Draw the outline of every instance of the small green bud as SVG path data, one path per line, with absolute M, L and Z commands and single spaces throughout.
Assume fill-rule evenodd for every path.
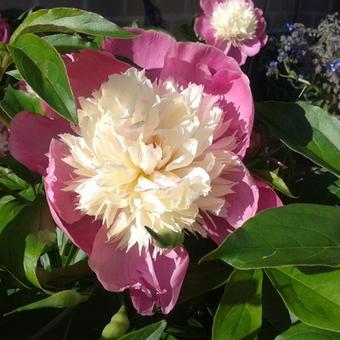
M 184 231 L 176 232 L 167 228 L 163 228 L 162 230 L 157 232 L 150 228 L 146 226 L 145 227 L 146 229 L 153 238 L 157 245 L 161 248 L 174 248 L 183 243 L 184 239 Z
M 116 314 L 113 315 L 110 322 L 104 328 L 102 332 L 102 339 L 109 340 L 113 340 L 118 339 L 124 335 L 125 334 L 126 334 L 129 328 L 129 319 L 127 318 L 125 306 L 123 305 Z

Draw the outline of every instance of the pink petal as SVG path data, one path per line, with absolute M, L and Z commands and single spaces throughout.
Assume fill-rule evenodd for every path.
M 96 221 L 91 217 L 85 214 L 80 220 L 73 223 L 69 224 L 62 220 L 54 210 L 53 206 L 49 200 L 47 200 L 48 202 L 51 214 L 56 224 L 68 237 L 73 243 L 88 255 L 91 253 L 93 245 L 94 240 L 98 231 L 102 225 L 102 221 Z
M 109 53 L 89 49 L 85 49 L 77 53 L 69 54 L 63 57 L 67 70 L 71 85 L 75 98 L 82 97 L 89 97 L 94 91 L 99 89 L 102 83 L 108 80 L 108 76 L 112 74 L 125 72 L 130 67 L 129 65 L 118 60 Z
M 226 57 L 221 51 L 210 46 L 198 43 L 183 42 L 177 44 L 176 47 L 169 51 L 166 57 L 163 70 L 161 72 L 160 76 L 161 80 L 165 80 L 170 77 L 172 77 L 177 80 L 182 80 L 182 85 L 187 85 L 191 82 L 195 82 L 207 86 L 212 82 L 212 76 L 219 71 L 225 71 L 226 76 L 225 81 L 227 83 L 242 76 L 242 72 L 237 63 L 231 58 Z M 176 62 L 181 62 L 187 64 L 187 70 L 183 75 L 182 72 L 184 70 L 178 71 L 176 67 Z M 200 72 L 203 68 L 207 71 L 204 73 Z
M 253 56 L 255 55 L 260 51 L 261 47 L 262 46 L 260 41 L 256 38 L 245 41 L 240 46 L 241 51 L 247 56 Z
M 82 217 L 80 211 L 76 209 L 77 199 L 76 193 L 64 190 L 72 179 L 73 168 L 64 162 L 63 159 L 69 155 L 69 151 L 67 146 L 56 139 L 52 139 L 49 151 L 49 165 L 47 171 L 47 175 L 44 180 L 47 197 L 53 209 L 66 223 L 71 224 L 77 221 Z
M 227 237 L 237 229 L 241 225 L 232 227 L 226 220 L 225 218 L 215 216 L 210 213 L 202 213 L 205 223 L 205 229 L 207 232 L 209 237 L 219 246 L 225 239 Z M 265 209 L 279 207 L 283 205 L 282 202 L 278 196 L 270 187 L 270 186 L 261 180 L 254 178 L 252 179 L 256 185 L 258 190 L 257 213 Z M 249 218 L 253 217 L 256 213 L 253 213 L 247 216 Z M 242 223 L 246 222 L 246 218 Z
M 237 228 L 233 228 L 224 218 L 216 216 L 208 212 L 203 212 L 202 215 L 205 224 L 204 227 L 205 230 L 210 239 L 211 239 L 218 245 L 219 245 L 224 241 L 226 237 L 232 233 Z
M 227 55 L 233 58 L 241 65 L 242 65 L 246 62 L 247 56 L 247 54 L 243 52 L 241 48 L 238 46 L 230 46 L 230 49 L 229 47 L 228 52 L 224 51 L 228 54 Z
M 214 8 L 217 3 L 222 2 L 219 0 L 200 0 L 200 6 L 204 12 L 204 14 L 212 15 Z
M 141 289 L 130 289 L 129 291 L 131 300 L 135 308 L 138 312 L 139 314 L 147 316 L 152 315 L 155 307 L 155 299 L 149 291 L 148 292 L 144 291 Z
M 151 315 L 155 305 L 160 305 L 162 309 L 163 313 L 169 313 L 173 307 L 177 300 L 180 290 L 188 265 L 189 260 L 187 253 L 184 248 L 180 247 L 172 250 L 167 250 L 153 258 L 151 254 L 152 249 L 148 251 L 143 250 L 140 254 L 136 245 L 127 251 L 120 249 L 115 241 L 108 241 L 105 227 L 102 227 L 97 234 L 89 260 L 89 265 L 96 274 L 99 280 L 107 290 L 118 292 L 123 290 L 129 288 L 132 301 L 138 312 L 143 315 Z
M 250 138 L 253 126 L 254 118 L 254 106 L 248 78 L 244 75 L 243 75 L 238 79 L 233 80 L 230 88 L 221 100 L 221 107 L 223 107 L 225 114 L 222 119 L 222 122 L 216 131 L 216 135 L 220 135 L 219 139 L 234 135 L 237 141 L 236 147 L 232 151 L 242 159 L 243 158 L 250 143 Z M 218 142 L 218 139 L 213 142 Z
M 48 164 L 48 159 L 46 155 L 48 152 L 51 139 L 57 137 L 60 133 L 72 132 L 70 125 L 66 120 L 58 116 L 53 118 L 49 118 L 28 112 L 21 112 L 15 116 L 11 123 L 10 131 L 9 146 L 10 152 L 13 156 L 15 158 L 30 169 L 43 175 L 45 175 Z
M 75 244 L 88 254 L 91 252 L 93 241 L 102 223 L 101 221 L 94 221 L 94 218 L 86 215 L 82 215 L 76 207 L 77 198 L 74 192 L 65 191 L 64 189 L 68 184 L 72 177 L 72 168 L 62 160 L 68 153 L 67 146 L 55 139 L 52 139 L 49 154 L 49 165 L 47 171 L 47 175 L 44 180 L 45 190 L 47 199 L 51 213 L 56 223 L 69 237 Z
M 195 21 L 194 29 L 197 36 L 202 38 L 205 40 L 206 35 L 208 34 L 208 30 L 210 29 L 211 25 L 211 18 L 204 15 L 198 17 Z
M 127 28 L 128 31 L 139 35 L 138 37 L 131 39 L 118 39 L 106 38 L 103 43 L 102 48 L 107 51 L 115 55 L 126 57 L 132 61 L 132 62 L 145 70 L 163 68 L 165 57 L 169 50 L 175 46 L 176 42 L 170 35 L 152 30 L 146 30 Z
M 0 14 L 0 42 L 4 43 L 4 44 L 8 43 L 10 36 L 10 27 L 9 25 L 3 17 L 2 19 Z
M 232 187 L 233 193 L 232 193 L 225 196 L 226 205 L 224 211 L 221 212 L 220 216 L 216 216 L 208 212 L 203 212 L 201 213 L 205 223 L 205 229 L 212 240 L 218 244 L 219 244 L 231 233 L 238 228 L 247 220 L 256 214 L 258 208 L 259 192 L 255 181 L 248 171 L 243 165 L 239 164 L 238 166 L 223 173 L 222 177 L 236 184 Z
M 257 186 L 253 178 L 245 167 L 244 165 L 239 165 L 238 169 L 233 169 L 223 174 L 223 178 L 224 178 L 236 184 L 232 187 L 233 193 L 225 196 L 226 204 L 227 202 L 226 215 L 226 219 L 231 226 L 235 228 L 239 227 L 247 220 L 251 217 L 254 216 L 257 211 L 258 205 L 259 194 Z
M 171 50 L 167 55 L 164 66 L 160 74 L 160 80 L 164 81 L 169 78 L 176 79 L 181 85 L 186 86 L 191 82 L 204 85 L 206 93 L 220 96 L 219 106 L 223 109 L 224 113 L 221 124 L 217 129 L 215 133 L 215 142 L 223 143 L 223 140 L 231 136 L 235 136 L 236 140 L 236 146 L 232 151 L 242 158 L 244 155 L 249 144 L 250 136 L 252 130 L 254 115 L 253 101 L 248 79 L 242 72 L 236 61 L 231 58 L 224 55 L 223 52 L 210 46 L 194 43 L 178 43 L 176 48 Z
M 186 251 L 183 247 L 177 247 L 177 248 L 165 251 L 162 255 L 157 256 L 157 257 L 153 262 L 154 270 L 159 283 L 160 288 L 164 293 L 159 296 L 159 303 L 161 307 L 163 313 L 168 314 L 173 308 L 177 301 L 184 278 L 189 264 L 189 259 L 188 255 Z
M 269 185 L 263 181 L 258 179 L 254 179 L 258 187 L 259 191 L 259 197 L 258 208 L 257 212 L 270 208 L 279 207 L 283 205 L 282 201 L 279 197 Z

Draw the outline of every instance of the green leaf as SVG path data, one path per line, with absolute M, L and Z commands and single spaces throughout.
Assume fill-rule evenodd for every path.
M 212 340 L 220 340 L 231 339 L 235 340 L 248 339 L 255 339 L 257 333 L 261 326 L 262 318 L 261 292 L 262 288 L 262 271 L 258 270 L 246 271 L 240 271 L 236 269 L 231 275 L 227 282 L 223 296 L 216 313 L 213 326 L 212 335 Z
M 28 183 L 26 182 L 9 169 L 5 167 L 0 166 L 0 184 L 10 189 L 11 190 L 23 190 L 28 188 Z
M 330 192 L 335 195 L 339 198 L 340 198 L 340 180 L 338 180 L 336 181 L 328 187 L 329 192 Z
M 0 265 L 14 277 L 24 286 L 29 286 L 33 285 L 39 288 L 41 288 L 36 272 L 38 259 L 46 245 L 53 242 L 55 235 L 53 231 L 55 227 L 51 217 L 44 197 L 38 196 L 33 204 L 23 206 L 18 204 L 16 207 L 17 214 L 4 225 L 0 231 Z
M 296 198 L 290 191 L 288 187 L 282 178 L 278 176 L 275 172 L 271 171 L 264 170 L 258 169 L 254 169 L 253 171 L 255 175 L 256 176 L 265 181 L 269 184 L 275 189 L 282 193 L 288 197 L 292 198 Z
M 182 303 L 201 295 L 207 292 L 217 288 L 223 285 L 227 280 L 231 272 L 231 268 L 220 262 L 215 261 L 211 263 L 191 264 L 182 287 L 178 302 L 178 303 Z
M 0 198 L 0 240 L 1 238 L 1 234 L 3 230 L 7 225 L 10 222 L 16 217 L 25 206 L 26 205 L 22 202 L 17 200 L 13 197 L 11 196 L 4 196 Z
M 94 274 L 89 267 L 87 259 L 84 259 L 80 261 L 71 265 L 60 268 L 56 268 L 50 271 L 39 270 L 38 275 L 39 281 L 43 287 L 53 288 L 54 289 L 57 287 L 66 287 L 70 284 L 78 280 L 89 277 Z M 41 261 L 43 257 L 41 257 L 40 260 Z
M 329 268 L 321 267 L 289 267 L 287 268 L 267 269 L 266 273 L 284 301 L 288 309 L 297 316 L 298 319 L 309 325 L 324 329 L 340 332 L 340 274 L 340 270 L 333 270 Z
M 46 41 L 33 34 L 25 34 L 17 38 L 15 42 L 9 45 L 9 49 L 20 73 L 24 79 L 40 97 L 52 107 L 58 113 L 70 121 L 76 123 L 77 119 L 75 103 L 66 71 L 66 68 L 58 52 Z
M 294 103 L 276 102 L 263 102 L 256 105 L 257 117 L 269 127 L 273 134 L 284 142 L 287 146 L 337 175 L 340 176 L 340 121 L 320 108 L 303 102 Z
M 8 156 L 0 158 L 0 165 L 8 168 L 15 174 L 26 182 L 31 184 L 32 185 L 36 184 L 41 182 L 41 176 L 28 170 L 27 168 L 12 157 L 12 156 L 8 155 Z
M 309 326 L 302 323 L 292 326 L 290 329 L 276 337 L 275 340 L 340 340 L 340 334 L 333 332 Z
M 48 297 L 38 301 L 29 304 L 18 308 L 6 314 L 7 315 L 23 311 L 33 310 L 45 308 L 68 308 L 73 307 L 79 304 L 87 301 L 90 295 L 83 295 L 74 290 L 63 290 L 65 291 L 58 292 Z
M 287 330 L 291 326 L 292 322 L 291 317 L 288 310 L 285 305 L 280 296 L 267 277 L 265 276 L 263 280 L 263 287 L 262 289 L 263 293 L 262 300 L 263 318 L 276 330 L 276 334 L 282 333 L 282 332 Z
M 60 52 L 71 52 L 86 48 L 93 48 L 94 50 L 98 46 L 94 43 L 86 40 L 80 36 L 79 35 L 61 34 L 53 34 L 55 35 L 51 35 L 45 36 L 42 38 L 46 40 L 47 42 L 53 46 Z
M 298 265 L 315 265 L 336 266 L 340 265 L 340 209 L 336 207 L 308 204 L 291 204 L 283 207 L 265 210 L 249 220 L 225 240 L 220 247 L 207 255 L 203 260 L 220 259 L 237 268 L 246 269 Z
M 135 35 L 125 31 L 121 28 L 103 17 L 95 13 L 85 11 L 80 9 L 70 8 L 55 8 L 53 9 L 42 9 L 32 13 L 32 14 L 27 17 L 11 36 L 10 43 L 14 42 L 20 36 L 25 33 L 50 32 L 75 32 L 97 36 L 106 36 L 116 38 L 133 38 Z
M 26 238 L 26 244 L 24 262 L 24 270 L 27 278 L 31 282 L 37 287 L 42 288 L 38 279 L 36 269 L 38 260 L 44 249 L 47 244 L 51 244 L 55 239 L 55 234 L 49 230 L 40 230 L 30 234 Z
M 10 85 L 6 90 L 4 99 L 0 102 L 0 106 L 6 113 L 11 119 L 18 113 L 22 111 L 30 112 L 39 114 L 43 114 L 43 111 L 41 107 L 40 100 L 26 92 L 14 89 Z
M 164 320 L 157 322 L 149 325 L 143 328 L 130 332 L 127 334 L 121 337 L 120 340 L 159 340 L 161 337 L 165 329 L 167 324 Z

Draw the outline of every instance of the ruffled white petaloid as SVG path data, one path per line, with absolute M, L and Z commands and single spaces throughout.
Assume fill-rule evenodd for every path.
M 248 3 L 238 0 L 232 0 L 224 2 L 218 4 L 215 8 L 212 15 L 212 24 L 215 29 L 215 38 L 225 40 L 231 41 L 233 45 L 237 45 L 237 43 L 246 40 L 253 38 L 255 36 L 258 22 L 257 23 L 257 18 L 253 8 Z
M 76 192 L 79 199 L 77 203 L 78 209 L 85 214 L 101 219 L 107 227 L 108 239 L 120 240 L 119 246 L 128 249 L 137 243 L 140 250 L 144 247 L 148 248 L 153 241 L 145 226 L 157 232 L 168 229 L 178 232 L 186 231 L 204 233 L 203 227 L 196 222 L 200 209 L 207 210 L 217 214 L 226 206 L 223 196 L 232 191 L 232 183 L 220 176 L 224 169 L 235 163 L 235 159 L 228 151 L 214 150 L 211 146 L 214 136 L 214 131 L 220 120 L 222 110 L 216 105 L 217 97 L 203 94 L 203 87 L 191 83 L 187 88 L 181 88 L 170 80 L 161 84 L 153 83 L 145 77 L 144 72 L 131 67 L 126 73 L 111 75 L 106 83 L 89 98 L 80 98 L 81 108 L 78 112 L 79 126 L 78 135 L 64 134 L 59 137 L 68 146 L 70 154 L 63 160 L 72 167 L 74 178 L 64 190 Z

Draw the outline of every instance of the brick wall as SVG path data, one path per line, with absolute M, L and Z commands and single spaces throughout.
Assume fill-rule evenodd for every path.
M 285 29 L 285 22 L 302 22 L 309 26 L 315 26 L 323 16 L 329 13 L 340 11 L 340 0 L 255 0 L 256 6 L 264 9 L 270 31 L 280 31 Z M 32 6 L 53 7 L 62 6 L 84 8 L 101 14 L 122 25 L 137 20 L 143 25 L 144 11 L 142 0 L 0 0 L 0 9 L 13 8 L 17 8 L 26 9 Z M 152 1 L 160 8 L 163 17 L 166 23 L 167 29 L 174 31 L 177 26 L 184 23 L 189 23 L 192 17 L 199 12 L 199 0 L 156 0 Z

